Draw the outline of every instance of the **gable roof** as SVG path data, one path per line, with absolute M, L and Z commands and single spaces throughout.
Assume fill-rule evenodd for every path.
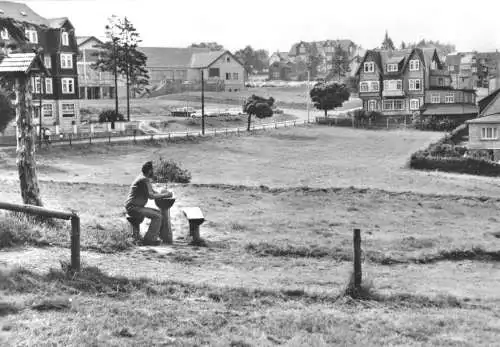
M 43 63 L 35 53 L 14 53 L 3 57 L 0 62 L 0 73 L 20 73 L 18 72 L 26 73 L 32 68 L 36 65 L 38 65 L 37 67 L 44 71 L 44 73 L 49 74 L 45 67 Z
M 461 60 L 461 56 L 458 54 L 451 54 L 446 56 L 446 64 L 449 65 L 460 65 Z
M 93 39 L 94 40 L 98 41 L 99 45 L 100 44 L 104 43 L 101 40 L 94 36 L 78 36 L 76 37 L 77 45 L 80 46 L 84 44 Z
M 479 112 L 480 116 L 495 100 L 497 100 L 500 94 L 500 88 L 499 88 L 478 102 L 479 108 Z
M 190 66 L 191 58 L 194 53 L 208 52 L 210 50 L 207 48 L 182 48 L 160 47 L 138 47 L 138 50 L 144 53 L 147 57 L 147 68 L 156 67 L 180 67 L 185 68 Z
M 204 68 L 209 66 L 227 52 L 228 51 L 210 51 L 208 52 L 196 53 L 192 54 L 189 66 L 192 68 Z
M 498 114 L 494 115 L 492 115 L 484 117 L 475 118 L 470 120 L 467 120 L 466 123 L 480 123 L 478 124 L 485 123 L 500 123 L 500 115 Z
M 60 28 L 65 25 L 66 22 L 69 22 L 69 19 L 66 17 L 59 17 L 61 18 L 57 18 L 47 19 L 48 25 L 51 28 L 57 29 Z
M 19 22 L 24 22 L 33 24 L 38 25 L 49 26 L 48 20 L 45 18 L 39 15 L 26 5 L 22 3 L 13 2 L 7 1 L 0 1 L 0 9 L 4 12 L 0 12 L 0 17 L 11 18 Z

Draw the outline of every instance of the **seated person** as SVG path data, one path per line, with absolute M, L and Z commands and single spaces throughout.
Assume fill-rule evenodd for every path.
M 144 237 L 144 244 L 149 245 L 156 245 L 160 244 L 159 235 L 162 222 L 162 217 L 160 211 L 156 209 L 145 207 L 149 199 L 155 199 L 168 198 L 172 197 L 172 192 L 160 193 L 155 192 L 152 187 L 151 180 L 153 177 L 153 163 L 149 161 L 142 166 L 142 174 L 137 177 L 132 184 L 125 204 L 125 208 L 127 212 L 131 217 L 135 218 L 141 222 L 145 218 L 149 218 L 151 222 L 148 230 Z

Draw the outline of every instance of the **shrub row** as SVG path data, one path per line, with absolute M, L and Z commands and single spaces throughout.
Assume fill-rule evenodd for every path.
M 425 170 L 435 170 L 468 174 L 487 176 L 500 176 L 500 164 L 481 158 L 465 157 L 440 157 L 424 156 L 417 154 L 412 155 L 410 162 L 410 167 L 414 169 Z
M 468 174 L 488 176 L 500 176 L 500 164 L 489 160 L 490 156 L 488 151 L 478 152 L 471 156 L 464 157 L 468 150 L 465 147 L 457 145 L 468 132 L 468 128 L 467 124 L 462 124 L 436 142 L 429 145 L 427 149 L 418 151 L 413 154 L 410 159 L 410 168 L 422 170 L 435 170 Z

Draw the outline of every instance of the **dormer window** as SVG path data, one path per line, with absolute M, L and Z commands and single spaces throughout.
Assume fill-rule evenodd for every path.
M 38 43 L 38 40 L 37 31 L 32 29 L 27 29 L 25 32 L 25 34 L 27 38 L 30 43 Z
M 387 72 L 397 72 L 398 70 L 398 64 L 388 64 L 387 67 Z
M 22 11 L 20 11 L 21 15 L 23 16 L 27 16 L 26 12 Z
M 374 72 L 375 68 L 374 70 L 374 62 L 365 62 L 364 65 L 364 72 L 367 73 Z
M 3 28 L 0 33 L 1 38 L 4 40 L 8 40 L 9 38 L 9 34 L 7 29 L 5 28 Z
M 230 63 L 231 62 L 230 57 L 227 57 L 226 60 L 227 63 Z
M 409 65 L 409 70 L 412 71 L 416 71 L 420 70 L 420 61 L 418 60 L 410 60 Z
M 69 46 L 69 36 L 68 32 L 62 32 L 61 35 L 61 41 L 63 46 Z

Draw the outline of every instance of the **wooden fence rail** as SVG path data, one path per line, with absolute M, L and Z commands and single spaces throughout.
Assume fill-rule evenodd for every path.
M 32 205 L 22 205 L 3 202 L 0 202 L 0 210 L 6 210 L 25 213 L 45 217 L 67 220 L 71 220 L 71 269 L 74 271 L 80 271 L 80 217 L 74 212 L 69 212 L 54 210 Z

